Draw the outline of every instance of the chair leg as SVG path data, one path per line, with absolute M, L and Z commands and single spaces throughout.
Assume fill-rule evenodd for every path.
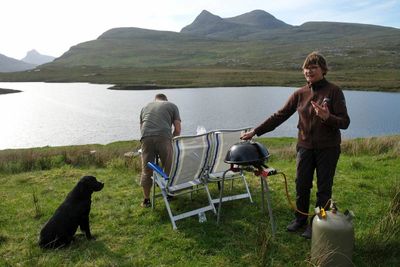
M 167 194 L 163 189 L 161 192 L 167 209 L 172 225 L 174 230 L 178 229 L 177 228 L 174 218 L 174 217 L 171 210 L 167 196 Z
M 152 192 L 152 196 L 151 207 L 153 211 L 155 207 L 155 199 L 156 183 L 154 179 L 153 178 Z
M 207 185 L 207 184 L 204 186 L 206 191 L 207 195 L 210 205 L 211 206 L 214 213 L 215 214 L 217 214 L 217 212 L 213 203 L 211 195 L 209 191 L 209 189 Z

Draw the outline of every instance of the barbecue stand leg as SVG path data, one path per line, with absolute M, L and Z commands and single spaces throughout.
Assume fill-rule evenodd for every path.
M 262 207 L 263 212 L 266 212 L 265 207 L 265 200 L 264 185 L 264 180 L 262 176 L 260 176 L 261 188 L 262 205 Z
M 261 175 L 262 182 L 262 186 L 263 186 L 262 190 L 262 194 L 263 210 L 265 210 L 264 205 L 264 187 L 265 189 L 265 193 L 267 197 L 267 204 L 270 221 L 272 229 L 272 233 L 273 237 L 275 237 L 276 229 L 276 227 L 273 216 L 271 202 L 270 189 L 269 191 L 268 183 L 266 177 L 262 176 Z

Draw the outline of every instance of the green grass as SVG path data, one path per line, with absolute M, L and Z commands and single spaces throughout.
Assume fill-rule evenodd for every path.
M 104 84 L 115 84 L 118 89 L 177 88 L 220 87 L 263 86 L 276 86 L 301 87 L 305 82 L 300 65 L 293 69 L 288 68 L 276 69 L 266 67 L 258 68 L 249 68 L 237 67 L 231 68 L 223 66 L 193 67 L 162 67 L 146 68 L 122 67 L 105 68 L 88 66 L 61 68 L 55 67 L 49 68 L 43 67 L 37 72 L 31 71 L 12 73 L 0 73 L 0 81 L 17 82 L 27 81 L 32 82 L 86 82 Z M 376 69 L 334 69 L 328 73 L 327 79 L 335 83 L 344 89 L 359 90 L 390 91 L 398 92 L 400 79 L 399 70 L 394 68 Z
M 155 211 L 138 207 L 142 197 L 138 181 L 140 168 L 139 159 L 125 159 L 123 154 L 138 147 L 137 141 L 93 146 L 52 147 L 18 150 L 0 150 L 0 266 L 302 266 L 310 266 L 310 241 L 305 240 L 298 235 L 286 232 L 285 226 L 293 217 L 285 195 L 283 179 L 279 176 L 271 176 L 268 181 L 272 191 L 272 204 L 277 227 L 276 239 L 272 238 L 267 215 L 262 212 L 259 179 L 250 174 L 248 179 L 255 203 L 251 205 L 247 199 L 224 204 L 220 224 L 216 225 L 216 219 L 211 212 L 207 212 L 208 222 L 200 224 L 196 216 L 177 222 L 178 230 L 173 231 L 162 199 L 157 199 Z M 399 244 L 400 164 L 400 136 L 349 140 L 344 142 L 335 178 L 333 197 L 337 202 L 340 210 L 351 209 L 355 214 L 354 224 L 356 241 L 353 259 L 355 266 L 400 266 Z M 45 223 L 82 175 L 94 175 L 105 184 L 104 190 L 93 194 L 90 218 L 92 231 L 97 240 L 89 241 L 78 230 L 75 242 L 67 248 L 53 251 L 41 250 L 36 243 L 41 226 Z M 294 185 L 295 163 L 294 147 L 295 138 L 268 138 L 259 140 L 266 144 L 272 155 L 268 165 L 287 173 L 290 198 L 294 201 Z M 201 193 L 194 193 L 192 202 L 188 197 L 178 198 L 172 202 L 173 209 L 184 210 L 189 204 L 195 206 L 205 202 L 205 196 Z M 217 195 L 217 187 L 212 185 L 212 194 Z M 311 201 L 315 201 L 315 185 Z M 238 183 L 233 190 L 241 189 Z

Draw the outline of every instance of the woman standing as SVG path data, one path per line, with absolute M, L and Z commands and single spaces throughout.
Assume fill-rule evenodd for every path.
M 314 173 L 316 170 L 317 181 L 316 206 L 325 207 L 331 198 L 334 174 L 340 153 L 341 138 L 340 129 L 347 129 L 350 123 L 350 119 L 347 113 L 346 103 L 342 90 L 325 79 L 328 69 L 325 58 L 316 51 L 308 55 L 303 64 L 303 73 L 307 84 L 293 93 L 283 107 L 251 131 L 242 136 L 243 140 L 251 139 L 254 135 L 260 136 L 265 133 L 272 131 L 290 117 L 297 111 L 299 116 L 298 125 L 298 132 L 296 172 L 296 199 L 297 209 L 294 220 L 286 227 L 289 232 L 296 232 L 304 228 L 307 224 L 307 214 L 309 209 L 310 195 Z M 302 236 L 306 238 L 311 238 L 311 220 Z

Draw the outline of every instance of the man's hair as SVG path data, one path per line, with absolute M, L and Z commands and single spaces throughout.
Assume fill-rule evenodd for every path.
M 167 96 L 164 94 L 156 94 L 155 99 L 157 100 L 168 101 Z
M 324 57 L 318 52 L 314 51 L 307 56 L 304 62 L 302 67 L 303 69 L 307 68 L 311 65 L 318 65 L 322 70 L 325 76 L 328 71 L 328 66 L 326 61 Z

